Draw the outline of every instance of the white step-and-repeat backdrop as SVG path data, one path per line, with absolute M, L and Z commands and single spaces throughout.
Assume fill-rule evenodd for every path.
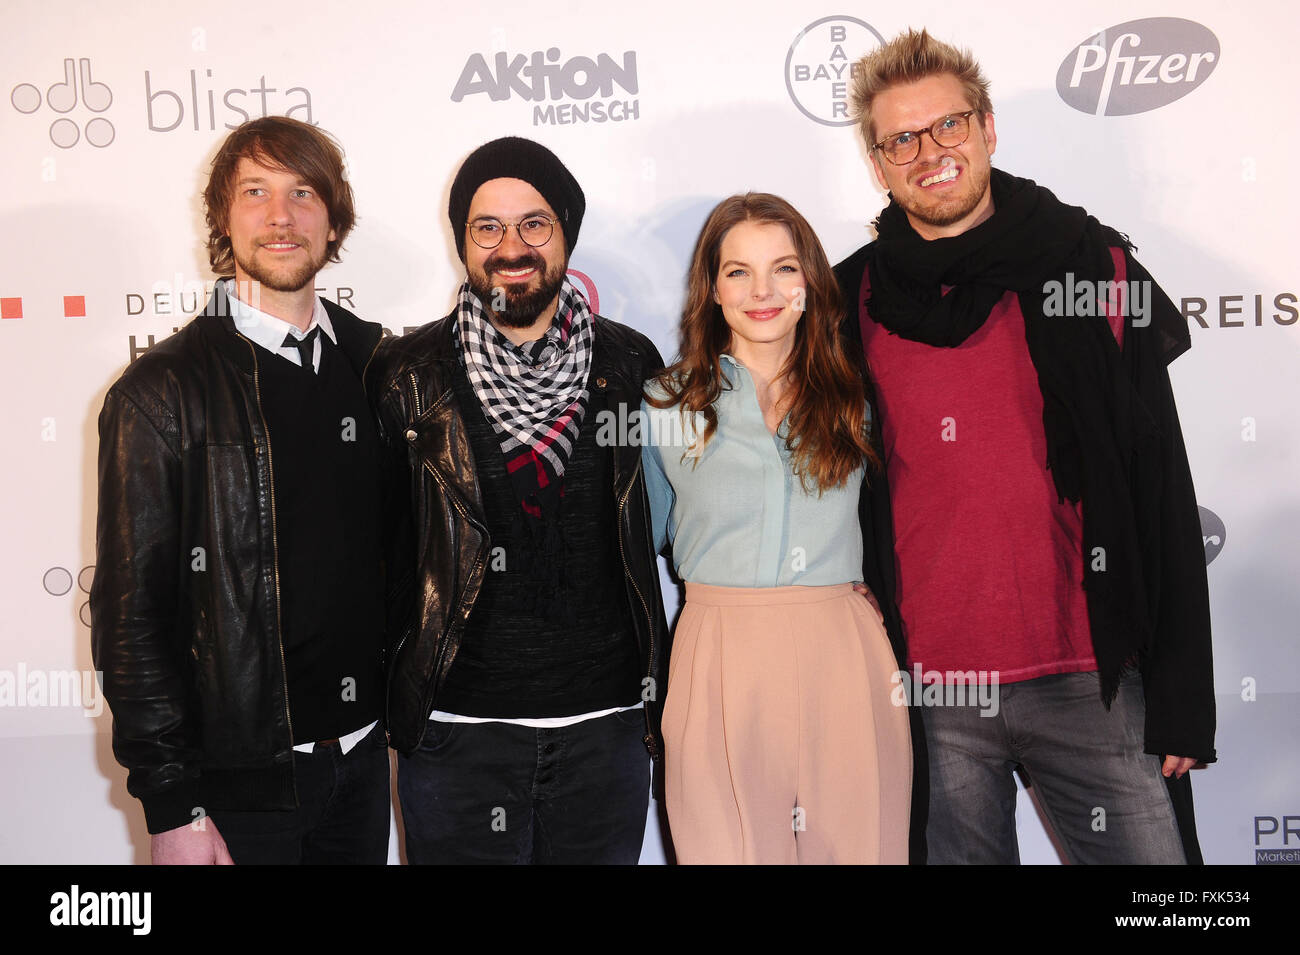
M 1286 86 L 1300 16 L 1283 0 L 1233 6 L 1209 0 L 954 4 L 923 0 L 908 4 L 561 0 L 483 4 L 193 2 L 178 5 L 7 0 L 0 14 L 0 414 L 3 620 L 0 629 L 0 862 L 147 862 L 147 833 L 110 750 L 110 716 L 99 699 L 90 658 L 87 595 L 94 568 L 96 418 L 106 389 L 130 361 L 201 308 L 209 284 L 200 198 L 208 162 L 227 131 L 247 118 L 280 112 L 324 126 L 344 144 L 361 217 L 341 263 L 320 273 L 319 292 L 398 333 L 445 314 L 461 276 L 445 214 L 451 176 L 474 146 L 504 134 L 528 135 L 553 148 L 579 178 L 589 207 L 572 265 L 602 313 L 645 331 L 671 356 L 687 258 L 705 214 L 721 197 L 751 188 L 783 194 L 815 225 L 833 262 L 865 242 L 884 199 L 846 115 L 848 66 L 866 50 L 912 25 L 974 50 L 992 82 L 1000 168 L 1035 179 L 1133 237 L 1143 261 L 1188 316 L 1194 348 L 1171 369 L 1202 510 L 1214 622 L 1220 763 L 1194 775 L 1201 840 L 1210 863 L 1274 862 L 1300 847 L 1300 494 L 1298 487 L 1300 312 L 1294 164 L 1300 152 L 1300 110 Z M 1057 862 L 1028 794 L 1021 792 L 1019 828 L 1025 861 Z M 643 861 L 664 858 L 653 818 Z

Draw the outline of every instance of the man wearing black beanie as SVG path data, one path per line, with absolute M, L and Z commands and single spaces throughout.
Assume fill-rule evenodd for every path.
M 639 408 L 642 384 L 663 367 L 658 351 L 644 335 L 593 313 L 565 272 L 585 214 L 585 197 L 576 179 L 550 150 L 529 140 L 509 136 L 483 145 L 466 158 L 451 187 L 448 217 L 467 276 L 451 314 L 381 348 L 367 379 L 392 465 L 409 479 L 409 514 L 397 515 L 392 568 L 400 590 L 391 596 L 399 638 L 389 653 L 389 731 L 399 759 L 399 789 L 410 863 L 633 863 L 639 858 L 648 803 L 650 759 L 659 760 L 659 659 L 666 629 L 636 433 L 626 425 Z

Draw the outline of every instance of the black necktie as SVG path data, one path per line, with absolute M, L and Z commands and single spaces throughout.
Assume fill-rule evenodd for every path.
M 298 350 L 301 360 L 302 367 L 314 373 L 313 354 L 314 345 L 316 337 L 320 331 L 320 326 L 315 326 L 306 336 L 301 339 L 296 338 L 292 333 L 287 334 L 281 347 L 287 348 L 291 347 Z

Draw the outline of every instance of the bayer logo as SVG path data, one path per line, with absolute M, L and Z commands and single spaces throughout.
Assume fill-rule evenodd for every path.
M 806 27 L 794 40 L 787 55 L 785 69 L 787 89 L 794 104 L 808 118 L 827 126 L 843 126 L 852 125 L 848 110 L 852 71 L 857 61 L 864 55 L 885 42 L 880 34 L 866 22 L 848 16 L 829 16 L 818 20 Z

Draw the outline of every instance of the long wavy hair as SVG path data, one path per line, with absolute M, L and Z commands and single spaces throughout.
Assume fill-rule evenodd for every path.
M 820 492 L 841 486 L 864 461 L 874 466 L 878 463 L 870 444 L 863 384 L 859 372 L 840 342 L 839 328 L 845 314 L 839 287 L 821 245 L 809 224 L 788 202 L 774 195 L 753 192 L 727 198 L 712 210 L 694 247 L 680 329 L 679 359 L 655 379 L 667 397 L 647 396 L 647 403 L 656 408 L 680 407 L 682 414 L 700 414 L 706 424 L 690 450 L 695 461 L 717 430 L 718 417 L 714 406 L 723 388 L 720 355 L 730 347 L 732 332 L 714 298 L 723 239 L 732 228 L 745 221 L 786 226 L 806 279 L 804 313 L 796 326 L 793 350 L 779 374 L 787 380 L 782 400 L 788 403 L 790 418 L 786 442 L 805 492 L 811 483 Z

